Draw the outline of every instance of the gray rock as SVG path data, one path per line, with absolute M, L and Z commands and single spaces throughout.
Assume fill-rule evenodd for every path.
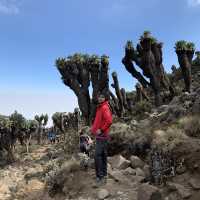
M 125 183 L 126 181 L 126 183 L 130 181 L 125 177 L 127 176 L 123 175 L 124 174 L 120 171 L 118 170 L 114 170 L 116 171 L 113 171 L 110 173 L 110 177 L 114 179 L 116 181 L 121 183 Z
M 143 168 L 144 167 L 144 163 L 139 157 L 135 156 L 131 156 L 130 158 L 131 162 L 131 167 L 135 169 L 136 168 Z
M 181 198 L 185 199 L 189 198 L 192 194 L 190 190 L 191 189 L 186 188 L 182 185 L 175 183 L 170 183 L 169 181 L 168 185 L 168 189 L 172 191 L 177 191 L 178 193 L 181 197 Z
M 132 179 L 137 185 L 143 181 L 144 181 L 145 177 L 143 176 L 133 176 Z
M 193 189 L 198 190 L 200 189 L 200 180 L 195 178 L 191 178 L 189 181 L 189 183 L 192 187 Z
M 175 192 L 174 193 L 170 193 L 167 197 L 166 196 L 164 200 L 180 200 L 180 196 Z
M 199 114 L 200 112 L 200 98 L 196 99 L 196 101 L 194 103 L 192 108 L 192 112 L 195 114 Z
M 185 173 L 186 171 L 186 167 L 184 165 L 176 168 L 176 173 L 180 175 L 181 174 Z
M 169 106 L 167 105 L 160 105 L 162 106 L 158 107 L 158 111 L 159 113 L 163 112 L 167 110 Z
M 107 170 L 108 174 L 112 174 L 113 168 L 112 170 L 112 166 L 108 163 L 107 164 Z
M 146 177 L 150 177 L 150 169 L 149 165 L 146 164 L 143 168 L 143 169 L 145 176 Z
M 138 191 L 138 200 L 161 200 L 162 198 L 162 196 L 158 188 L 156 187 L 145 183 L 145 184 L 140 185 Z
M 138 122 L 135 120 L 131 120 L 130 124 L 132 125 L 130 126 L 138 126 Z
M 128 169 L 122 170 L 122 173 L 125 175 L 136 175 L 136 170 L 130 167 L 126 168 Z
M 125 169 L 129 167 L 131 162 L 123 157 L 124 156 L 118 155 L 115 156 L 110 158 L 109 157 L 109 161 L 112 167 L 113 168 L 121 170 L 121 169 Z
M 136 168 L 136 176 L 140 176 L 145 177 L 145 175 L 144 171 L 140 168 Z
M 108 191 L 109 190 L 104 189 L 100 189 L 97 194 L 98 199 L 102 200 L 106 198 L 110 195 Z

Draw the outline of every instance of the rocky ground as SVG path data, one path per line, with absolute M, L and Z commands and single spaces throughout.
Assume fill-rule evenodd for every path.
M 111 129 L 111 141 L 109 145 L 109 152 L 108 179 L 107 184 L 99 188 L 94 188 L 95 178 L 94 164 L 93 159 L 89 159 L 84 155 L 80 154 L 69 160 L 64 147 L 63 143 L 53 145 L 47 144 L 39 146 L 35 145 L 31 145 L 31 153 L 28 154 L 24 153 L 24 149 L 18 145 L 15 152 L 16 160 L 13 164 L 0 166 L 0 200 L 65 200 L 69 199 L 80 200 L 93 200 L 97 199 L 124 200 L 198 200 L 200 199 L 200 80 L 200 72 L 193 74 L 193 85 L 191 93 L 182 93 L 174 98 L 170 103 L 153 109 L 149 112 L 144 113 L 142 117 L 131 116 L 125 120 L 116 120 Z M 149 157 L 150 153 L 155 147 L 165 152 L 170 152 L 176 163 L 175 175 L 166 178 L 166 184 L 154 185 L 149 182 L 151 163 Z
M 149 166 L 146 160 L 133 155 L 126 158 L 119 154 L 111 157 L 109 157 L 108 174 L 108 179 L 107 184 L 99 188 L 94 188 L 95 178 L 94 164 L 92 160 L 88 160 L 86 156 L 81 154 L 77 157 L 69 161 L 62 148 L 62 144 L 56 145 L 50 145 L 36 146 L 32 149 L 31 153 L 27 155 L 24 152 L 15 163 L 5 167 L 0 170 L 0 199 L 3 200 L 44 200 L 48 200 L 52 199 L 57 200 L 75 199 L 80 200 L 88 199 L 95 200 L 93 199 L 134 200 L 157 200 L 161 199 L 168 200 L 179 200 L 183 199 L 196 200 L 200 200 L 200 181 L 199 164 L 200 140 L 197 138 L 190 138 L 190 142 L 186 144 L 182 143 L 179 147 L 179 152 L 183 157 L 183 152 L 185 152 L 186 157 L 190 155 L 193 163 L 188 163 L 183 166 L 175 176 L 168 180 L 166 185 L 154 186 L 145 181 L 145 177 L 149 177 Z M 85 162 L 88 166 L 87 168 L 83 167 Z M 188 151 L 188 144 L 190 147 L 190 151 Z M 80 167 L 80 162 L 82 163 Z

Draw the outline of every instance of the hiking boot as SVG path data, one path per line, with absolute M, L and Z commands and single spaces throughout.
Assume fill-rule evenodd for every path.
M 100 179 L 101 178 L 97 178 L 95 184 L 94 183 L 93 188 L 98 188 L 102 186 L 103 184 L 104 186 L 104 182 L 102 178 Z
M 106 176 L 101 179 L 103 185 L 106 185 L 107 183 L 107 177 Z

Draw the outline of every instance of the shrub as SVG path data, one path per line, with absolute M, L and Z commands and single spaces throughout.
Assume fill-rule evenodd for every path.
M 154 131 L 153 136 L 153 144 L 167 151 L 171 151 L 176 147 L 182 143 L 187 137 L 182 130 L 175 127 L 169 127 L 166 131 L 160 130 L 158 130 Z
M 186 134 L 187 135 L 191 137 L 196 137 L 200 138 L 200 121 L 199 116 L 195 115 L 197 116 L 193 116 L 185 117 L 179 120 L 179 126 L 184 129 L 184 130 Z
M 139 116 L 144 115 L 145 112 L 151 112 L 152 106 L 150 103 L 151 102 L 145 101 L 140 101 L 142 102 L 137 102 L 134 107 L 134 114 L 137 115 L 141 115 Z

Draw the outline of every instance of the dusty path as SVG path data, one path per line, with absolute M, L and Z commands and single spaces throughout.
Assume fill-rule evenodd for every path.
M 24 155 L 16 162 L 1 169 L 0 170 L 0 200 L 45 200 L 56 199 L 63 200 L 68 198 L 62 195 L 60 196 L 55 196 L 54 198 L 50 198 L 45 188 L 45 182 L 41 179 L 40 174 L 45 170 L 46 164 L 50 160 L 48 160 L 46 155 L 56 147 L 49 145 L 45 145 L 43 146 L 38 146 L 28 155 Z M 75 184 L 74 190 L 72 188 L 72 196 L 77 196 L 77 199 L 96 199 L 99 188 L 93 188 L 95 180 L 95 175 L 94 170 L 90 169 L 88 171 L 80 171 L 79 178 Z M 136 192 L 133 187 L 135 185 L 131 183 L 125 183 L 123 184 L 115 182 L 115 180 L 109 178 L 106 186 L 100 188 L 102 189 L 105 188 L 109 191 L 111 197 L 110 199 L 130 199 L 130 195 L 132 200 L 136 199 Z M 31 177 L 32 174 L 35 174 L 36 176 Z M 73 194 L 73 192 L 77 193 L 77 195 Z M 79 188 L 79 191 L 76 189 Z
M 64 186 L 63 190 L 65 194 L 59 192 L 52 198 L 50 197 L 45 184 L 46 178 L 47 170 L 51 164 L 60 161 L 67 162 L 63 158 L 64 152 L 61 145 L 52 145 L 49 144 L 41 146 L 34 146 L 30 154 L 20 153 L 16 162 L 3 168 L 0 168 L 0 200 L 66 200 L 70 199 L 75 200 L 96 200 L 100 190 L 106 189 L 109 195 L 106 199 L 111 200 L 137 200 L 138 188 L 142 177 L 128 174 L 122 174 L 126 171 L 112 170 L 109 174 L 108 180 L 106 185 L 99 188 L 94 188 L 95 178 L 95 174 L 94 169 L 89 168 L 88 170 L 80 170 L 76 173 L 72 174 L 66 174 L 67 180 Z M 188 200 L 199 200 L 200 196 L 200 190 L 194 192 L 191 187 L 188 188 L 188 181 L 192 176 L 186 172 L 174 178 L 174 182 L 184 186 L 187 189 L 194 194 Z M 199 144 L 197 150 L 193 150 L 199 155 Z M 198 181 L 200 176 L 193 175 Z M 196 184 L 200 184 L 199 180 Z M 172 200 L 176 200 L 174 196 Z M 199 160 L 196 157 L 195 160 Z M 182 148 L 180 148 L 181 152 Z

